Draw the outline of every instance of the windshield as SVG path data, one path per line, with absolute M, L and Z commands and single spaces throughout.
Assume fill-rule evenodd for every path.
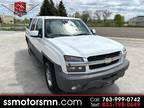
M 82 21 L 78 20 L 66 19 L 46 19 L 45 22 L 45 36 L 49 38 L 59 37 L 64 36 L 74 36 L 87 35 L 91 35 L 91 34 L 84 24 L 83 25 Z

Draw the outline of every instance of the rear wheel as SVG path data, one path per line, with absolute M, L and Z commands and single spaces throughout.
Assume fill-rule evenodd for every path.
M 45 65 L 45 72 L 46 80 L 49 90 L 53 93 L 59 93 L 62 91 L 58 88 L 55 76 L 54 67 L 53 69 L 53 64 L 52 64 L 48 62 L 46 62 Z
M 27 43 L 28 48 L 28 52 L 30 56 L 32 53 L 31 49 L 30 48 L 29 43 Z
M 30 56 L 32 53 L 30 48 L 28 48 L 28 52 Z

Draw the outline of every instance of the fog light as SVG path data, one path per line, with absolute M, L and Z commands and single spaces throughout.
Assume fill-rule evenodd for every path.
M 75 70 L 77 68 L 75 67 L 69 67 L 70 70 Z
M 78 67 L 79 71 L 80 70 L 84 69 L 82 67 Z
M 85 72 L 86 70 L 87 69 L 83 66 L 67 66 L 67 71 L 70 72 Z

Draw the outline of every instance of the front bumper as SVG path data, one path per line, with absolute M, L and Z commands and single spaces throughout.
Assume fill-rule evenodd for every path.
M 62 70 L 61 66 L 59 66 L 55 64 L 55 72 L 57 84 L 60 89 L 66 92 L 72 92 L 86 90 L 90 88 L 95 88 L 93 87 L 97 88 L 95 87 L 99 88 L 102 87 L 111 82 L 113 82 L 119 78 L 124 76 L 125 72 L 129 66 L 129 61 L 127 60 L 125 60 L 124 63 L 116 67 L 109 69 L 110 70 L 101 71 L 97 73 L 85 74 L 81 74 L 73 75 L 65 74 Z

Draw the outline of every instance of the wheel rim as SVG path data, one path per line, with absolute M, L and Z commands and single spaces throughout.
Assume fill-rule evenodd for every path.
M 47 67 L 46 72 L 47 82 L 50 88 L 51 86 L 52 88 L 52 82 L 50 72 L 48 68 Z

